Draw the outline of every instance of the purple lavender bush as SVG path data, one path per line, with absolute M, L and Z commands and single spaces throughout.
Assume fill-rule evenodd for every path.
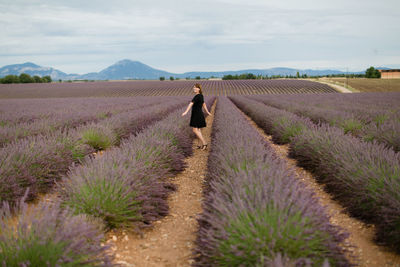
M 153 105 L 161 102 L 161 98 L 137 98 L 133 99 L 125 98 L 111 98 L 106 101 L 102 98 L 96 98 L 72 99 L 64 98 L 61 102 L 57 99 L 47 100 L 45 104 L 43 100 L 32 99 L 28 100 L 12 100 L 13 105 L 7 104 L 3 106 L 7 113 L 0 113 L 0 147 L 15 140 L 29 136 L 41 134 L 47 134 L 56 130 L 70 130 L 83 124 L 91 122 L 96 123 L 103 119 L 108 118 L 116 114 Z
M 345 250 L 338 245 L 348 236 L 342 230 L 330 224 L 324 208 L 318 202 L 313 193 L 305 188 L 287 167 L 285 163 L 277 157 L 273 150 L 239 112 L 229 100 L 219 97 L 213 125 L 211 152 L 208 161 L 207 183 L 202 213 L 199 219 L 200 226 L 196 243 L 196 266 L 320 266 L 324 265 L 345 266 L 351 265 L 344 256 Z
M 249 97 L 249 98 L 271 106 L 280 109 L 286 110 L 295 114 L 302 117 L 307 117 L 312 121 L 317 124 L 321 123 L 326 123 L 343 129 L 345 133 L 350 133 L 356 136 L 360 136 L 362 130 L 368 122 L 363 121 L 359 118 L 350 113 L 345 112 L 340 110 L 336 110 L 326 109 L 321 107 L 311 106 L 304 104 L 290 102 L 283 99 L 281 101 L 279 98 L 257 97 Z M 306 98 L 303 95 L 302 98 Z
M 25 139 L 18 140 L 3 147 L 0 151 L 0 201 L 6 200 L 12 202 L 18 201 L 22 196 L 26 188 L 30 188 L 28 200 L 34 199 L 38 193 L 44 193 L 51 189 L 55 181 L 65 174 L 72 163 L 81 161 L 84 157 L 88 156 L 97 149 L 101 149 L 120 142 L 120 138 L 129 134 L 133 134 L 143 129 L 156 121 L 161 119 L 167 115 L 171 111 L 183 106 L 185 99 L 181 97 L 161 106 L 150 107 L 140 111 L 135 111 L 125 112 L 108 118 L 97 124 L 91 124 L 80 127 L 76 129 L 60 130 L 44 135 L 30 136 Z M 86 135 L 90 129 L 98 130 L 91 135 Z
M 135 223 L 149 223 L 160 216 L 166 215 L 168 209 L 166 199 L 168 192 L 175 188 L 170 184 L 161 180 L 170 172 L 181 169 L 183 165 L 183 156 L 165 138 L 160 140 L 148 139 L 148 135 L 139 134 L 135 139 L 124 142 L 122 146 L 106 153 L 98 159 L 92 159 L 77 168 L 72 169 L 62 185 L 62 196 L 65 204 L 73 208 L 79 213 L 89 214 L 103 219 L 109 228 L 120 227 L 128 227 Z
M 298 160 L 300 165 L 316 173 L 319 181 L 327 185 L 327 189 L 355 216 L 377 225 L 377 240 L 386 244 L 400 251 L 400 166 L 400 155 L 382 144 L 375 142 L 364 142 L 354 137 L 346 135 L 339 129 L 325 125 L 312 127 L 293 138 L 290 148 L 290 155 Z
M 57 130 L 64 131 L 69 131 L 74 128 L 88 124 L 95 125 L 103 120 L 111 117 L 117 115 L 121 118 L 126 118 L 128 114 L 136 113 L 141 109 L 153 106 L 168 101 L 172 102 L 178 100 L 165 97 L 144 97 L 130 98 L 110 98 L 106 100 L 103 98 L 94 98 L 72 99 L 64 98 L 62 102 L 57 99 L 47 100 L 45 104 L 42 100 L 33 99 L 27 100 L 13 100 L 14 105 L 4 105 L 6 114 L 0 112 L 0 148 L 13 141 L 30 136 L 42 134 L 42 136 Z M 31 106 L 34 104 L 42 106 Z
M 399 250 L 400 238 L 400 190 L 400 156 L 392 149 L 374 140 L 370 142 L 364 142 L 360 139 L 344 133 L 343 129 L 323 124 L 317 125 L 307 124 L 305 120 L 286 111 L 276 112 L 274 108 L 266 106 L 263 107 L 253 101 L 235 97 L 233 101 L 256 121 L 266 132 L 277 136 L 273 139 L 282 141 L 282 128 L 288 127 L 283 123 L 279 122 L 281 115 L 289 124 L 302 123 L 307 126 L 298 131 L 290 137 L 290 156 L 297 159 L 299 165 L 313 171 L 317 176 L 318 181 L 327 185 L 327 189 L 350 211 L 352 215 L 358 217 L 376 225 L 378 230 L 377 235 L 377 240 Z
M 102 232 L 103 226 L 96 220 L 87 216 L 81 215 L 75 216 L 67 209 L 61 209 L 58 201 L 53 203 L 43 202 L 39 202 L 36 206 L 30 207 L 25 203 L 21 203 L 17 208 L 12 208 L 20 213 L 16 216 L 12 213 L 8 202 L 3 202 L 0 212 L 0 265 L 5 266 L 112 266 L 112 260 L 114 256 L 110 253 L 108 245 L 102 246 L 101 242 L 105 240 Z
M 64 204 L 73 208 L 78 213 L 90 214 L 102 219 L 109 228 L 120 227 L 131 227 L 135 226 L 142 227 L 147 225 L 168 213 L 167 196 L 175 187 L 165 178 L 184 169 L 184 157 L 192 154 L 192 141 L 193 135 L 188 123 L 188 118 L 183 119 L 179 118 L 183 110 L 179 109 L 152 126 L 124 140 L 119 147 L 112 149 L 99 158 L 88 160 L 76 168 L 72 168 L 60 186 L 60 190 Z
M 386 93 L 374 94 L 372 98 L 369 94 L 353 94 L 355 95 L 333 94 L 299 95 L 263 96 L 249 96 L 247 97 L 273 107 L 295 113 L 296 115 L 310 118 L 315 124 L 326 123 L 343 129 L 345 133 L 349 133 L 366 141 L 376 140 L 388 146 L 393 148 L 396 152 L 400 151 L 400 111 L 397 107 L 400 94 Z
M 304 129 L 313 125 L 312 121 L 307 118 L 302 118 L 290 112 L 265 105 L 256 101 L 240 96 L 230 97 L 230 98 L 238 108 L 242 110 L 245 114 L 249 116 L 268 134 L 272 135 L 272 139 L 275 143 L 282 144 L 289 143 L 293 137 L 300 133 Z M 265 116 L 266 113 L 270 116 Z
M 32 200 L 37 194 L 46 192 L 61 176 L 61 174 L 66 172 L 71 164 L 80 160 L 86 155 L 94 151 L 93 149 L 86 145 L 80 144 L 73 135 L 54 133 L 45 137 L 41 136 L 33 136 L 8 145 L 0 150 L 0 201 L 6 200 L 15 203 L 24 195 L 26 188 L 30 188 L 27 200 Z
M 389 148 L 393 148 L 393 151 L 400 152 L 400 110 L 390 115 L 386 116 L 378 121 L 376 120 L 363 129 L 362 134 L 362 138 L 366 141 L 370 141 L 375 140 L 385 145 Z

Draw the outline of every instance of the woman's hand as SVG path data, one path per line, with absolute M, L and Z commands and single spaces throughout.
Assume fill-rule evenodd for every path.
M 193 105 L 195 103 L 191 102 L 190 102 L 186 110 L 182 113 L 182 117 L 185 116 Z

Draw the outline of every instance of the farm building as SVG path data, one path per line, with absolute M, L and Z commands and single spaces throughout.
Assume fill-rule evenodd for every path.
M 383 70 L 379 69 L 379 71 L 381 74 L 381 78 L 384 79 L 400 79 L 400 69 L 395 69 Z

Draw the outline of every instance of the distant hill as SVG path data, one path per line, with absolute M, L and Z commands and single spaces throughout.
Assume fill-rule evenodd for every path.
M 163 77 L 169 78 L 169 76 L 176 76 L 176 74 L 160 70 L 155 69 L 138 61 L 133 61 L 126 59 L 124 59 L 104 69 L 98 73 L 91 73 L 82 75 L 78 78 L 80 79 L 111 80 L 139 79 L 159 79 L 160 76 L 165 76 Z
M 41 77 L 49 75 L 53 79 L 69 79 L 74 77 L 78 75 L 68 74 L 53 68 L 49 67 L 43 67 L 30 62 L 25 62 L 27 63 L 20 64 L 8 65 L 1 68 L 0 69 L 0 77 L 4 77 L 4 76 L 12 74 L 13 75 L 18 75 L 22 73 L 24 73 L 28 74 L 32 76 L 37 75 Z
M 95 80 L 115 80 L 138 79 L 159 79 L 160 76 L 164 76 L 167 80 L 171 76 L 183 79 L 188 77 L 193 78 L 199 76 L 202 78 L 208 78 L 212 76 L 221 78 L 225 75 L 233 75 L 247 73 L 252 73 L 256 75 L 270 76 L 275 75 L 290 75 L 295 76 L 298 71 L 300 75 L 307 74 L 308 76 L 317 75 L 346 74 L 346 73 L 338 70 L 317 70 L 307 69 L 303 70 L 288 68 L 251 69 L 240 70 L 236 71 L 202 72 L 187 72 L 180 74 L 173 73 L 153 68 L 138 61 L 133 61 L 128 59 L 124 59 L 98 72 L 94 72 L 81 75 L 77 74 L 68 74 L 50 67 L 43 67 L 30 62 L 20 64 L 8 65 L 0 68 L 0 78 L 10 74 L 18 75 L 22 73 L 26 73 L 33 76 L 34 75 L 43 76 L 50 75 L 53 80 L 76 80 L 80 79 Z M 348 72 L 351 73 L 360 74 L 366 71 L 360 72 Z

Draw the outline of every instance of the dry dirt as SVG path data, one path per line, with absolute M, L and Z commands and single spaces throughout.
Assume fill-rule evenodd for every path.
M 168 197 L 169 215 L 155 222 L 152 228 L 145 230 L 142 235 L 120 230 L 107 233 L 108 240 L 116 254 L 116 258 L 115 262 L 124 266 L 135 266 L 139 267 L 156 266 L 190 266 L 193 261 L 192 256 L 195 238 L 198 227 L 196 218 L 202 211 L 202 188 L 207 168 L 207 161 L 211 143 L 210 137 L 215 108 L 215 102 L 211 109 L 212 116 L 206 117 L 207 127 L 202 129 L 203 136 L 208 144 L 208 148 L 204 150 L 197 149 L 197 139 L 193 144 L 193 155 L 185 159 L 187 165 L 186 169 L 174 177 L 169 178 L 177 186 L 177 190 Z
M 319 201 L 322 206 L 325 206 L 330 216 L 330 222 L 334 225 L 338 225 L 350 233 L 349 238 L 342 245 L 346 247 L 354 247 L 349 251 L 352 251 L 352 255 L 347 255 L 348 260 L 352 260 L 358 266 L 373 267 L 400 266 L 400 255 L 394 253 L 385 248 L 374 243 L 373 238 L 375 234 L 374 226 L 365 224 L 359 220 L 349 216 L 341 205 L 334 201 L 331 195 L 330 195 L 323 190 L 323 186 L 317 183 L 316 180 L 311 173 L 303 168 L 296 165 L 296 160 L 289 158 L 288 155 L 289 145 L 277 145 L 272 142 L 272 137 L 264 132 L 257 124 L 241 111 L 240 111 L 258 131 L 269 143 L 274 149 L 278 156 L 286 161 L 288 168 L 292 169 L 296 177 L 302 181 L 308 188 L 314 192 Z M 359 260 L 354 261 L 354 256 Z
M 316 79 L 309 79 L 312 81 L 321 83 L 326 84 L 332 87 L 338 91 L 342 93 L 353 93 L 351 90 L 341 85 L 333 83 L 332 81 L 325 79 L 320 79 L 314 80 Z M 359 92 L 359 91 L 353 88 L 351 89 L 355 91 L 354 92 Z
M 216 103 L 211 108 L 212 117 L 207 117 L 207 127 L 202 130 L 203 135 L 209 147 L 206 151 L 196 149 L 197 141 L 193 145 L 193 155 L 185 159 L 188 167 L 176 176 L 170 178 L 177 186 L 177 191 L 171 194 L 168 200 L 170 211 L 169 215 L 155 222 L 153 227 L 148 229 L 141 235 L 123 230 L 112 231 L 106 234 L 108 240 L 116 254 L 115 263 L 125 266 L 145 267 L 150 266 L 190 266 L 192 262 L 192 250 L 196 236 L 197 226 L 196 217 L 201 213 L 202 193 L 202 187 L 206 171 L 208 155 L 211 143 L 210 138 Z M 359 266 L 377 267 L 396 266 L 400 267 L 400 255 L 390 252 L 385 248 L 374 243 L 373 239 L 375 232 L 373 225 L 368 225 L 348 215 L 344 210 L 329 194 L 324 191 L 322 186 L 318 184 L 312 174 L 306 170 L 296 165 L 296 160 L 287 157 L 289 145 L 276 145 L 271 140 L 271 136 L 267 135 L 250 118 L 240 111 L 258 131 L 270 144 L 278 155 L 287 162 L 288 166 L 295 174 L 310 190 L 314 191 L 321 204 L 325 206 L 330 216 L 331 223 L 345 229 L 350 235 L 343 246 L 353 246 L 352 255 L 348 255 L 349 260 L 353 256 L 359 259 L 355 263 Z M 57 193 L 40 195 L 39 200 L 50 201 L 55 198 Z M 105 152 L 94 153 L 95 156 L 100 156 Z M 33 206 L 38 202 L 34 201 Z

